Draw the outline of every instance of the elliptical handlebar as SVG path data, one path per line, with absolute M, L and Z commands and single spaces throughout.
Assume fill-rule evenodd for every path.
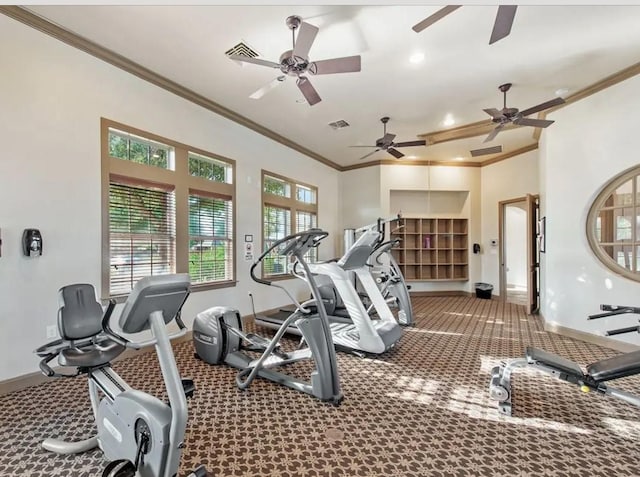
M 313 228 L 308 230 L 289 235 L 275 242 L 265 251 L 260 255 L 252 265 L 250 269 L 250 276 L 255 282 L 271 286 L 272 282 L 256 276 L 255 269 L 263 260 L 271 252 L 278 247 L 288 242 L 291 242 L 278 254 L 283 256 L 295 254 L 306 245 L 308 248 L 317 247 L 320 241 L 329 236 L 328 232 L 318 228 Z M 311 239 L 311 244 L 308 243 Z
M 386 219 L 380 218 L 377 219 L 376 222 L 366 225 L 355 230 L 356 234 L 368 231 L 374 229 L 380 232 L 384 231 L 383 230 L 383 226 L 387 223 L 389 223 L 403 219 L 400 213 L 396 214 L 398 215 Z

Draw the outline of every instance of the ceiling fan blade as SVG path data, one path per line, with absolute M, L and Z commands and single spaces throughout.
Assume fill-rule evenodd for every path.
M 361 71 L 361 58 L 358 54 L 357 56 L 344 57 L 318 61 L 311 63 L 310 72 L 316 75 L 352 72 L 357 72 Z
M 390 145 L 396 136 L 395 134 L 387 133 L 379 140 L 383 143 L 381 144 L 386 144 Z
M 506 124 L 499 124 L 497 127 L 492 130 L 488 136 L 484 139 L 483 143 L 489 142 L 489 141 L 493 140 L 502 129 L 505 125 Z
M 311 47 L 320 28 L 302 21 L 300 25 L 299 30 L 292 53 L 293 56 L 308 59 L 308 55 Z
M 259 99 L 267 93 L 282 83 L 286 78 L 286 76 L 282 75 L 276 78 L 250 95 L 249 98 L 254 99 Z
M 365 159 L 366 158 L 372 155 L 380 150 L 381 149 L 376 149 L 376 150 L 369 153 L 359 158 L 359 160 Z
M 490 108 L 486 109 L 482 109 L 493 118 L 496 119 L 504 117 L 501 111 L 496 109 L 497 108 Z
M 391 147 L 387 149 L 387 152 L 394 156 L 394 157 L 398 159 L 405 156 L 404 155 L 404 154 L 397 150 Z
M 321 101 L 321 99 L 319 95 L 308 79 L 304 76 L 300 76 L 297 81 L 297 85 L 300 90 L 310 106 L 314 105 Z
M 376 148 L 379 146 L 371 145 L 373 146 L 365 145 L 353 145 L 348 147 L 357 148 Z
M 470 152 L 473 158 L 474 157 L 497 153 L 501 153 L 502 151 L 502 145 L 497 145 L 499 146 L 495 146 L 487 148 L 472 150 Z
M 489 44 L 492 44 L 502 39 L 510 34 L 511 29 L 514 19 L 517 7 L 517 5 L 502 5 L 499 6 Z
M 558 97 L 553 99 L 532 107 L 520 112 L 521 116 L 527 116 L 552 107 L 561 104 L 565 104 L 565 99 Z
M 259 65 L 274 68 L 280 68 L 281 64 L 273 62 L 256 58 L 250 58 L 238 55 L 228 55 L 230 59 L 237 61 Z
M 411 141 L 396 143 L 395 142 L 394 147 L 400 147 L 421 146 L 425 146 L 426 144 L 426 140 L 418 140 L 414 141 Z
M 420 22 L 412 27 L 415 32 L 420 32 L 431 25 L 438 21 L 447 15 L 458 9 L 462 5 L 449 5 L 442 8 L 435 13 Z
M 546 120 L 527 118 L 521 118 L 513 121 L 516 124 L 522 126 L 531 126 L 536 127 L 545 128 L 549 126 L 555 122 L 552 120 Z

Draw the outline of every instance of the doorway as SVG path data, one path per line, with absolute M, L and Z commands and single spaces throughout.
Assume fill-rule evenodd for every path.
M 530 314 L 539 310 L 539 251 L 537 237 L 538 209 L 538 196 L 528 195 L 499 203 L 500 265 L 500 295 L 507 302 L 525 306 Z

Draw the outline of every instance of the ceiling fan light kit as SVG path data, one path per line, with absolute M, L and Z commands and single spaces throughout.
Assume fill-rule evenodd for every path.
M 285 74 L 278 77 L 249 96 L 254 99 L 260 98 L 284 81 L 287 76 L 297 77 L 296 84 L 307 102 L 311 107 L 321 101 L 321 97 L 315 89 L 306 74 L 316 75 L 331 74 L 361 71 L 361 59 L 360 55 L 316 61 L 309 61 L 309 52 L 318 33 L 319 28 L 303 21 L 301 17 L 295 15 L 287 17 L 285 23 L 292 32 L 293 45 L 291 50 L 284 51 L 277 62 L 231 54 L 229 58 L 233 60 L 278 69 Z

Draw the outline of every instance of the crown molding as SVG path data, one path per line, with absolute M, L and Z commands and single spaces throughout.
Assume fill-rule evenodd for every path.
M 461 167 L 482 167 L 537 148 L 542 128 L 534 128 L 533 135 L 534 143 L 481 162 L 454 162 L 391 160 L 381 160 L 346 166 L 342 166 L 319 154 L 189 89 L 134 62 L 127 58 L 57 25 L 33 13 L 23 7 L 11 5 L 0 5 L 0 13 L 93 56 L 225 118 L 235 122 L 338 171 L 345 171 L 380 165 L 435 165 Z M 427 146 L 445 142 L 468 138 L 489 134 L 496 124 L 488 119 L 449 129 L 420 134 L 417 136 L 426 140 Z M 567 97 L 564 104 L 556 106 L 538 114 L 538 118 L 543 119 L 550 113 L 594 94 L 640 73 L 640 61 L 599 81 Z M 512 123 L 505 126 L 503 131 L 521 127 Z
M 0 12 L 11 18 L 123 70 L 178 96 L 241 125 L 339 171 L 342 170 L 342 166 L 313 151 L 308 149 L 261 125 L 197 93 L 122 56 L 87 39 L 61 27 L 39 16 L 20 6 L 0 5 Z

